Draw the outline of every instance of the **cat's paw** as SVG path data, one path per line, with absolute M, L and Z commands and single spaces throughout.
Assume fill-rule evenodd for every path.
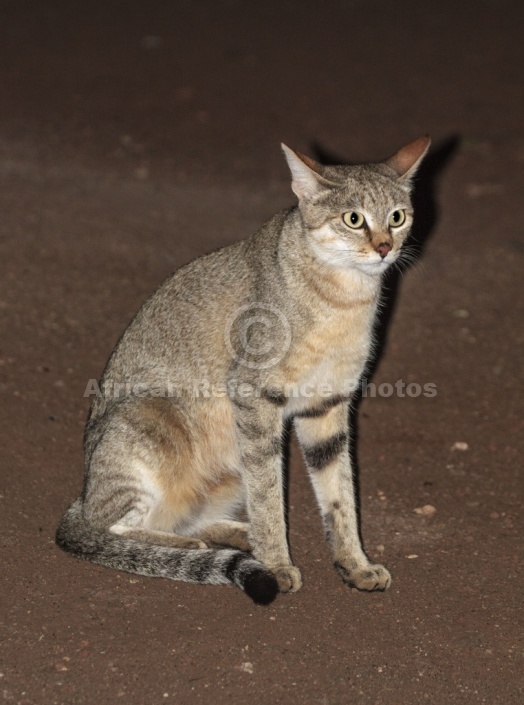
M 251 552 L 252 547 L 249 540 L 247 530 L 237 530 L 233 532 L 227 537 L 227 541 L 226 545 L 231 546 L 245 552 Z
M 302 587 L 302 581 L 301 574 L 298 568 L 292 565 L 282 565 L 270 567 L 271 572 L 275 575 L 278 585 L 279 591 L 284 593 L 289 592 L 296 592 Z
M 362 567 L 358 567 L 350 569 L 346 568 L 341 564 L 337 562 L 335 566 L 344 581 L 349 585 L 363 591 L 384 591 L 390 587 L 392 580 L 389 571 L 383 566 L 379 564 L 369 564 Z
M 201 540 L 196 538 L 189 538 L 181 545 L 185 548 L 192 549 L 204 549 L 208 548 L 208 544 Z

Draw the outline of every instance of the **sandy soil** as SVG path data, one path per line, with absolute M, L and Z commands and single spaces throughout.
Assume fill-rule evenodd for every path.
M 0 386 L 2 585 L 0 689 L 4 702 L 25 704 L 140 703 L 357 703 L 508 704 L 522 702 L 522 473 L 522 268 L 523 262 L 522 3 L 341 1 L 244 3 L 234 0 L 142 3 L 134 0 L 84 3 L 11 0 L 0 7 L 0 227 L 1 309 Z M 422 252 L 419 264 L 391 286 L 385 341 L 373 382 L 436 384 L 436 397 L 366 398 L 360 408 L 358 447 L 362 525 L 368 554 L 387 563 L 395 579 L 389 593 L 365 595 L 343 587 L 333 569 L 301 458 L 293 444 L 290 465 L 290 537 L 294 559 L 304 574 L 304 590 L 260 609 L 234 588 L 202 587 L 130 576 L 78 562 L 57 550 L 52 539 L 60 515 L 82 486 L 82 428 L 90 401 L 83 394 L 89 380 L 98 377 L 114 343 L 145 297 L 175 268 L 199 254 L 246 236 L 274 212 L 292 201 L 280 140 L 313 155 L 352 161 L 379 159 L 426 131 L 434 137 L 435 152 L 420 178 L 418 234 Z M 432 517 L 414 511 L 426 504 L 437 508 Z

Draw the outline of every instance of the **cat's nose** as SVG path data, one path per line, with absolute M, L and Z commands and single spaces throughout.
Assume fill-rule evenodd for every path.
M 376 252 L 380 255 L 383 260 L 391 250 L 392 249 L 392 245 L 388 243 L 380 243 L 375 249 Z

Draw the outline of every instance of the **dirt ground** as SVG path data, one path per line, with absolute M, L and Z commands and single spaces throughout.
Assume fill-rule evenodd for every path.
M 523 260 L 522 3 L 342 1 L 292 2 L 94 0 L 90 2 L 8 0 L 0 5 L 0 88 L 1 448 L 0 524 L 2 533 L 0 695 L 7 704 L 268 703 L 507 704 L 523 702 L 521 501 Z M 352 161 L 381 159 L 424 132 L 433 135 L 435 150 L 419 180 L 417 236 L 422 250 L 419 264 L 391 283 L 385 342 L 372 382 L 436 384 L 436 397 L 366 397 L 360 408 L 358 443 L 362 529 L 369 555 L 387 564 L 395 579 L 387 594 L 363 594 L 346 588 L 333 570 L 310 487 L 295 444 L 291 449 L 289 492 L 291 554 L 303 572 L 304 588 L 262 609 L 235 588 L 197 586 L 136 577 L 77 561 L 54 547 L 54 532 L 62 512 L 80 490 L 82 479 L 82 431 L 90 400 L 83 395 L 89 380 L 98 377 L 118 336 L 146 296 L 175 268 L 204 252 L 247 236 L 275 211 L 292 203 L 287 170 L 278 148 L 281 140 L 314 156 Z M 437 509 L 432 517 L 413 511 L 427 504 Z

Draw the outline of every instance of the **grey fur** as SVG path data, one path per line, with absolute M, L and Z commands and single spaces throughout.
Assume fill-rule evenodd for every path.
M 348 450 L 348 393 L 344 382 L 360 377 L 370 353 L 382 273 L 398 257 L 411 225 L 410 177 L 425 154 L 430 140 L 421 139 L 403 148 L 387 162 L 353 167 L 323 167 L 284 147 L 299 205 L 276 215 L 251 238 L 195 260 L 171 276 L 143 306 L 118 343 L 106 367 L 101 384 L 102 392 L 93 402 L 85 433 L 85 477 L 82 495 L 66 513 L 57 533 L 57 543 L 65 550 L 96 563 L 136 573 L 209 584 L 234 582 L 258 602 L 270 602 L 278 591 L 296 591 L 301 585 L 300 571 L 291 564 L 284 521 L 282 481 L 282 432 L 286 418 L 293 418 L 332 545 L 336 566 L 346 582 L 366 590 L 387 588 L 391 579 L 385 568 L 370 564 L 361 546 L 357 528 L 352 473 Z M 348 224 L 347 213 L 353 211 L 364 214 L 366 223 L 357 233 Z M 405 214 L 406 222 L 397 228 L 387 224 L 395 208 Z M 330 382 L 328 398 L 316 387 Z M 249 524 L 235 520 L 247 509 Z

